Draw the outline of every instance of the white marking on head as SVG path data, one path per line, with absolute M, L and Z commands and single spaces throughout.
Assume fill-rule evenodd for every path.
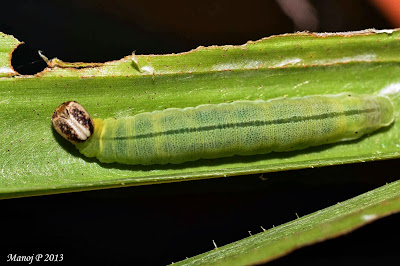
M 90 130 L 81 124 L 76 120 L 72 118 L 70 120 L 66 120 L 66 121 L 70 126 L 70 127 L 74 129 L 76 134 L 78 137 L 78 138 L 83 140 L 88 138 L 92 135 L 91 134 Z

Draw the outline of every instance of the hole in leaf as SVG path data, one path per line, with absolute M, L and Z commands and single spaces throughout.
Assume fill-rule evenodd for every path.
M 12 55 L 11 64 L 15 71 L 22 75 L 32 75 L 42 71 L 48 66 L 44 61 L 39 55 L 37 50 L 33 49 L 25 44 L 20 44 L 14 51 Z

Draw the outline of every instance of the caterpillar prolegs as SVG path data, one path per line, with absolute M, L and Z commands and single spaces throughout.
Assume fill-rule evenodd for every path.
M 231 103 L 209 104 L 180 109 L 171 108 L 160 111 L 148 112 L 125 118 L 91 119 L 89 114 L 81 105 L 74 101 L 66 102 L 59 106 L 52 117 L 53 125 L 57 132 L 76 146 L 81 153 L 89 157 L 97 157 L 101 162 L 108 163 L 116 162 L 124 164 L 176 164 L 194 160 L 226 157 L 236 155 L 251 155 L 296 150 L 318 145 L 356 139 L 367 133 L 389 125 L 394 121 L 394 113 L 392 101 L 384 96 L 360 95 L 349 93 L 343 93 L 336 95 L 319 95 L 291 98 L 280 98 L 268 100 L 244 101 L 236 101 Z

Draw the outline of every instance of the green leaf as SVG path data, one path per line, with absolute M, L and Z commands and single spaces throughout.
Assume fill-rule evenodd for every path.
M 215 250 L 184 260 L 173 265 L 247 265 L 257 263 L 270 261 L 276 258 L 284 255 L 298 248 L 338 236 L 351 231 L 375 220 L 393 213 L 400 211 L 400 181 L 397 181 L 351 199 L 292 221 L 238 241 L 218 248 Z
M 20 43 L 19 41 L 12 36 L 8 35 L 5 34 L 0 32 L 0 77 L 12 76 L 17 74 L 13 69 L 11 63 L 11 53 Z
M 147 111 L 160 110 L 165 108 L 195 106 L 207 103 L 220 103 L 246 99 L 250 100 L 276 98 L 286 95 L 290 97 L 318 94 L 335 94 L 347 91 L 363 94 L 376 94 L 385 89 L 396 92 L 400 86 L 399 66 L 400 54 L 399 31 L 369 31 L 339 34 L 312 34 L 304 33 L 275 36 L 240 46 L 200 47 L 190 52 L 173 55 L 131 55 L 120 60 L 104 63 L 66 63 L 59 60 L 48 61 L 49 68 L 34 76 L 0 77 L 0 198 L 5 198 L 134 185 L 138 185 L 294 169 L 393 158 L 399 157 L 399 123 L 356 141 L 327 145 L 294 152 L 205 160 L 176 165 L 130 166 L 115 164 L 101 164 L 97 160 L 86 158 L 52 129 L 50 118 L 56 107 L 66 100 L 77 100 L 95 117 L 103 118 L 128 116 Z M 1 35 L 0 50 L 0 69 L 10 66 L 9 57 L 18 41 L 7 35 Z M 393 99 L 396 110 L 400 103 L 393 93 Z

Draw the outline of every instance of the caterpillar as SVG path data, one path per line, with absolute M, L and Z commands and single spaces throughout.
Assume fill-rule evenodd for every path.
M 171 108 L 160 111 L 147 112 L 124 118 L 92 119 L 84 107 L 74 101 L 65 102 L 56 109 L 52 117 L 53 126 L 60 135 L 71 142 L 87 157 L 97 157 L 101 162 L 108 163 L 117 162 L 123 164 L 176 164 L 194 160 L 227 157 L 235 155 L 251 155 L 303 149 L 312 146 L 356 139 L 363 135 L 389 125 L 394 121 L 394 111 L 392 101 L 384 96 L 360 95 L 349 93 L 343 93 L 336 95 L 317 95 L 301 97 L 250 101 L 237 101 L 230 103 L 208 104 L 180 109 Z

